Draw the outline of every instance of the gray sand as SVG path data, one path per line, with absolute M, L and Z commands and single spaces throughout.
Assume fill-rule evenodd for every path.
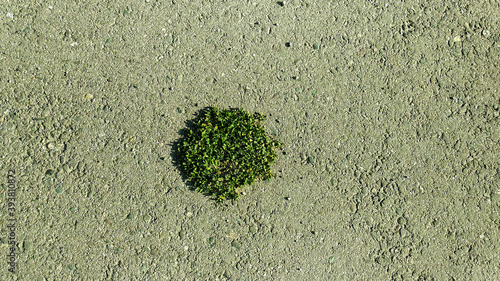
M 0 5 L 0 217 L 1 237 L 0 280 L 498 280 L 500 273 L 500 5 L 498 1 L 353 1 L 146 1 L 93 2 L 89 1 L 3 1 Z M 275 165 L 276 178 L 247 187 L 241 199 L 221 205 L 187 185 L 172 158 L 172 144 L 181 137 L 179 133 L 200 109 L 208 106 L 235 107 L 266 114 L 265 128 L 285 145 Z M 8 170 L 15 170 L 15 212 L 8 211 Z M 15 274 L 9 273 L 9 241 L 17 242 Z M 10 239 L 9 221 L 16 218 L 15 239 Z

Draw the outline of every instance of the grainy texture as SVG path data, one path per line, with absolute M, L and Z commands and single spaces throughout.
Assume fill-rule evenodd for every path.
M 453 280 L 495 280 L 500 276 L 500 170 L 500 36 L 499 1 L 218 1 L 144 1 L 4 1 L 0 6 L 0 206 L 0 280 Z M 252 185 L 241 199 L 221 205 L 188 188 L 171 159 L 171 144 L 180 137 L 179 132 L 199 109 L 209 106 L 221 108 L 236 107 L 266 115 L 265 127 L 286 145 L 275 165 L 276 179 Z M 16 170 L 18 266 L 15 276 L 7 272 L 7 170 Z

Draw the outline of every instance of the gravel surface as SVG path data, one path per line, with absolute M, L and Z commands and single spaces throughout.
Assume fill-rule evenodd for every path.
M 0 6 L 0 157 L 0 280 L 498 280 L 500 273 L 500 10 L 499 1 L 252 1 L 91 1 L 4 1 Z M 211 106 L 258 112 L 267 116 L 264 127 L 285 145 L 273 168 L 276 178 L 249 186 L 237 201 L 220 204 L 190 187 L 173 161 L 173 145 L 186 125 L 200 109 Z

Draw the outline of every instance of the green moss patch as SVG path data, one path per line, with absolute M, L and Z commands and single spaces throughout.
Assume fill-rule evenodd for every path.
M 211 107 L 201 112 L 199 116 L 180 142 L 178 149 L 181 159 L 180 163 L 189 180 L 197 191 L 214 196 L 219 201 L 226 199 L 236 200 L 243 186 L 252 184 L 257 179 L 267 180 L 275 176 L 270 169 L 277 156 L 276 150 L 281 149 L 282 143 L 274 139 L 265 132 L 261 122 L 266 119 L 264 115 L 257 113 L 252 115 L 240 109 L 223 110 Z

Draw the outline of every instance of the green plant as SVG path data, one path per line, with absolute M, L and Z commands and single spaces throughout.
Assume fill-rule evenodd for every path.
M 252 184 L 256 179 L 268 180 L 274 176 L 270 168 L 277 156 L 275 149 L 281 149 L 282 145 L 279 141 L 275 140 L 266 133 L 261 123 L 265 119 L 264 115 L 257 113 L 252 115 L 241 109 L 222 110 L 211 107 L 200 113 L 199 117 L 185 135 L 178 148 L 181 158 L 181 166 L 190 181 L 197 191 L 213 195 L 220 202 L 226 199 L 236 200 L 243 186 Z

